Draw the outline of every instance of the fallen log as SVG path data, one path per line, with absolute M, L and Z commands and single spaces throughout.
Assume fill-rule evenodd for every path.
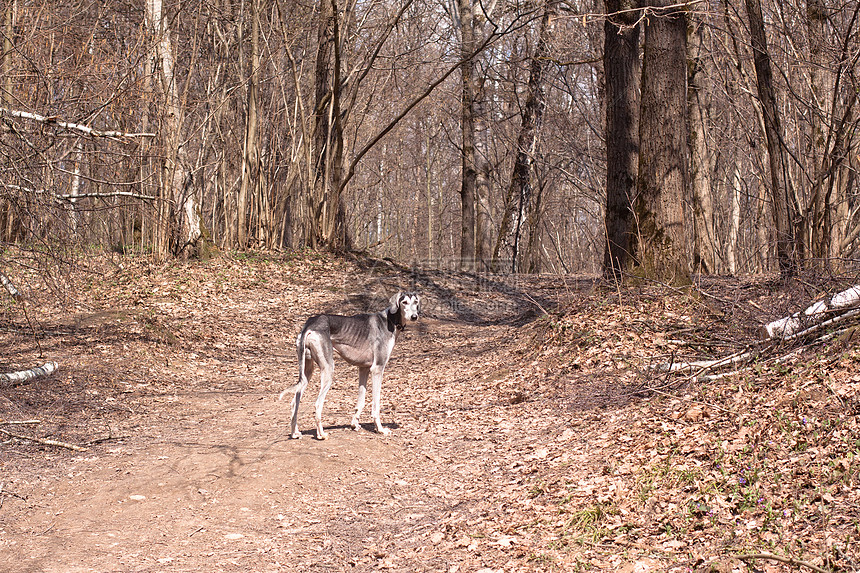
M 808 329 L 812 325 L 827 320 L 828 313 L 850 308 L 860 303 L 860 284 L 839 293 L 826 300 L 818 301 L 804 310 L 783 318 L 773 321 L 765 326 L 768 337 L 774 339 L 784 339 Z
M 58 363 L 51 361 L 41 366 L 32 369 L 9 373 L 4 374 L 0 374 L 0 388 L 6 387 L 10 387 L 25 383 L 36 378 L 50 375 L 58 369 Z

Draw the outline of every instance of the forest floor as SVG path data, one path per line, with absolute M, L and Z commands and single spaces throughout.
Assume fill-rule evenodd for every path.
M 852 330 L 835 340 L 791 348 L 759 345 L 758 327 L 848 283 L 836 281 L 787 285 L 752 279 L 711 279 L 683 291 L 654 285 L 618 287 L 590 278 L 471 275 L 454 272 L 415 272 L 378 261 L 296 254 L 159 265 L 120 256 L 82 263 L 64 275 L 13 275 L 29 296 L 26 313 L 9 299 L 0 306 L 0 371 L 9 372 L 56 360 L 58 373 L 0 391 L 0 465 L 0 572 L 367 571 L 515 572 L 520 571 L 856 571 L 860 569 L 860 355 Z M 382 309 L 392 292 L 413 287 L 423 295 L 424 317 L 402 333 L 383 381 L 383 421 L 393 430 L 389 436 L 349 428 L 357 387 L 357 371 L 339 361 L 323 417 L 329 440 L 314 440 L 312 406 L 319 383 L 315 375 L 300 415 L 301 440 L 289 440 L 289 400 L 277 401 L 278 393 L 296 381 L 295 337 L 307 315 L 320 312 L 350 313 Z M 708 381 L 663 373 L 653 367 L 671 360 L 723 356 L 752 347 L 759 357 L 735 374 Z M 86 448 L 80 452 L 25 439 L 52 439 Z

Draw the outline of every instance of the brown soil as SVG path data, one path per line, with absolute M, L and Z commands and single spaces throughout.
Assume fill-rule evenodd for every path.
M 704 390 L 675 382 L 655 392 L 645 366 L 673 353 L 670 330 L 717 312 L 682 295 L 613 292 L 588 280 L 475 278 L 456 273 L 413 274 L 385 263 L 295 256 L 279 260 L 229 260 L 161 267 L 126 260 L 78 283 L 75 307 L 53 308 L 47 290 L 33 282 L 29 316 L 38 327 L 42 355 L 61 364 L 57 375 L 0 391 L 0 422 L 39 419 L 39 425 L 0 425 L 12 433 L 86 446 L 81 452 L 0 436 L 0 571 L 486 571 L 599 570 L 638 571 L 715 567 L 744 568 L 733 556 L 753 548 L 848 567 L 858 535 L 856 444 L 827 453 L 821 445 L 806 465 L 842 460 L 839 479 L 811 471 L 790 479 L 811 481 L 798 491 L 761 487 L 762 494 L 787 499 L 808 490 L 809 513 L 771 503 L 772 524 L 766 525 L 763 508 L 743 507 L 715 469 L 744 465 L 740 445 L 767 433 L 747 414 L 756 403 L 738 380 Z M 357 387 L 355 369 L 339 362 L 323 416 L 329 440 L 314 440 L 312 406 L 319 380 L 315 375 L 300 415 L 301 440 L 289 440 L 289 402 L 276 396 L 296 379 L 295 336 L 307 314 L 324 311 L 350 313 L 382 308 L 389 293 L 412 285 L 424 295 L 425 316 L 401 336 L 383 381 L 383 419 L 393 432 L 388 436 L 349 428 Z M 856 390 L 859 383 L 851 344 L 841 347 L 845 362 L 829 362 L 840 374 L 823 385 L 790 386 L 759 370 L 766 400 L 795 399 L 793 392 L 825 392 L 809 399 L 816 412 L 785 406 L 793 417 L 837 418 L 836 438 L 857 438 Z M 0 366 L 5 371 L 35 366 L 40 358 L 26 319 L 17 305 L 0 314 Z M 724 308 L 722 334 L 750 335 Z M 785 447 L 784 460 L 810 453 Z M 779 571 L 777 562 L 758 562 L 760 569 Z M 727 486 L 710 495 L 707 483 Z

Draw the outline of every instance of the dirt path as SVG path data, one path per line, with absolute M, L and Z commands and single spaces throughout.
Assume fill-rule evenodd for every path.
M 811 348 L 779 363 L 762 358 L 754 370 L 696 384 L 653 375 L 655 361 L 701 355 L 690 348 L 729 349 L 750 339 L 763 307 L 778 313 L 801 306 L 765 283 L 715 283 L 707 298 L 649 289 L 606 290 L 568 279 L 473 277 L 452 273 L 413 274 L 385 263 L 298 256 L 281 260 L 223 260 L 160 268 L 128 260 L 84 276 L 76 308 L 53 308 L 50 289 L 31 301 L 44 355 L 62 364 L 58 375 L 0 391 L 0 424 L 39 418 L 35 426 L 14 426 L 15 433 L 87 445 L 83 453 L 7 438 L 0 440 L 0 572 L 373 571 L 513 572 L 525 571 L 788 571 L 779 561 L 758 560 L 751 569 L 735 556 L 764 550 L 848 571 L 859 569 L 860 472 L 860 355 L 851 336 L 821 350 Z M 383 419 L 393 430 L 389 437 L 349 429 L 357 385 L 356 371 L 339 362 L 324 415 L 329 441 L 313 440 L 312 397 L 301 409 L 302 440 L 288 440 L 289 404 L 275 399 L 296 377 L 295 337 L 308 312 L 359 312 L 383 307 L 392 291 L 414 285 L 424 295 L 425 317 L 400 338 L 383 382 Z M 12 308 L 0 316 L 0 367 L 7 371 L 38 363 L 39 355 L 25 319 Z M 642 383 L 663 386 L 641 393 Z
M 195 300 L 196 293 L 218 289 L 211 277 L 197 276 L 197 283 L 176 296 L 169 276 L 160 287 L 138 282 L 129 285 L 131 305 L 88 314 L 71 324 L 48 326 L 56 332 L 73 327 L 70 336 L 57 335 L 48 341 L 63 367 L 62 385 L 81 390 L 89 399 L 78 405 L 66 403 L 61 389 L 43 382 L 22 391 L 33 394 L 31 405 L 13 404 L 20 412 L 59 422 L 64 415 L 79 423 L 64 433 L 113 435 L 81 455 L 7 443 L 4 487 L 16 495 L 6 498 L 0 516 L 0 571 L 319 571 L 391 569 L 441 571 L 528 568 L 532 541 L 509 518 L 523 508 L 503 507 L 505 498 L 528 499 L 528 483 L 520 474 L 525 461 L 541 455 L 539 444 L 563 433 L 555 408 L 526 401 L 518 377 L 501 389 L 498 378 L 509 377 L 517 346 L 517 327 L 505 323 L 530 319 L 536 309 L 504 295 L 477 289 L 454 298 L 446 286 L 426 285 L 427 318 L 401 338 L 384 380 L 384 417 L 394 430 L 389 438 L 347 428 L 355 397 L 355 372 L 340 362 L 325 414 L 330 440 L 314 441 L 310 401 L 302 408 L 301 425 L 310 436 L 298 441 L 288 439 L 288 403 L 274 400 L 280 388 L 293 382 L 295 365 L 290 350 L 300 322 L 298 310 L 309 299 L 311 311 L 343 303 L 341 294 L 325 291 L 326 279 L 301 285 L 302 277 L 275 275 L 270 267 L 244 285 L 232 285 L 213 298 Z M 376 272 L 368 288 L 379 290 L 403 277 Z M 165 343 L 165 336 L 177 336 L 181 343 Z

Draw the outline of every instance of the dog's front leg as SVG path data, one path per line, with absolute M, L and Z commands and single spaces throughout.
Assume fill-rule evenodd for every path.
M 370 370 L 372 381 L 372 406 L 371 415 L 376 427 L 377 432 L 386 435 L 390 434 L 390 429 L 383 427 L 381 421 L 380 407 L 381 395 L 381 384 L 384 370 L 384 366 L 374 365 Z
M 359 385 L 356 408 L 356 412 L 352 418 L 351 423 L 353 429 L 357 431 L 361 429 L 359 421 L 360 416 L 364 407 L 365 401 L 367 382 L 370 368 L 366 367 L 359 367 Z

